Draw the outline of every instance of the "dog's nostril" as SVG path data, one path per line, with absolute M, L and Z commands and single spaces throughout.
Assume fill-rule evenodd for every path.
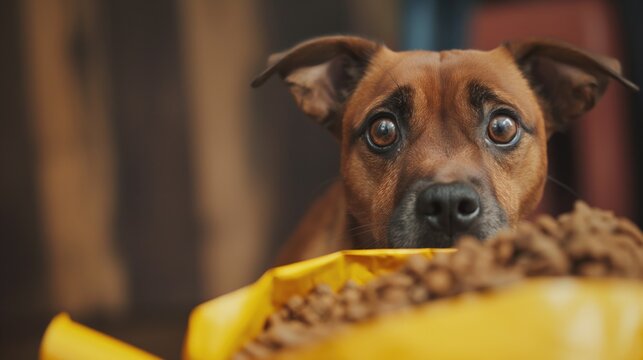
M 433 201 L 428 204 L 425 210 L 425 215 L 430 216 L 435 216 L 439 215 L 442 211 L 442 206 L 439 202 L 435 201 Z
M 478 210 L 478 206 L 477 202 L 472 199 L 463 199 L 463 200 L 459 202 L 457 209 L 458 213 L 462 215 L 468 215 L 472 214 Z

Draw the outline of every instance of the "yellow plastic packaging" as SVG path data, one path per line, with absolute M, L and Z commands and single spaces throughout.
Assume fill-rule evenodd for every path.
M 279 354 L 282 359 L 610 359 L 643 359 L 643 284 L 639 282 L 613 279 L 599 280 L 557 278 L 553 279 L 533 279 L 500 291 L 483 294 L 471 294 L 427 304 L 421 307 L 362 324 L 309 348 Z M 430 257 L 439 250 L 357 250 L 345 251 L 270 270 L 252 285 L 198 306 L 191 314 L 184 351 L 184 360 L 210 360 L 227 359 L 247 341 L 259 333 L 267 316 L 294 294 L 306 294 L 316 283 L 325 283 L 337 290 L 348 278 L 363 283 L 380 273 L 397 269 L 410 254 L 422 253 Z
M 49 325 L 42 340 L 40 348 L 40 359 L 45 360 L 110 360 L 114 359 L 131 360 L 158 360 L 159 358 L 115 339 L 72 321 L 68 314 L 62 313 L 54 318 Z
M 643 283 L 616 279 L 595 280 L 564 278 L 533 279 L 509 288 L 484 294 L 471 294 L 436 302 L 360 324 L 310 347 L 282 353 L 278 357 L 284 359 L 629 359 L 643 359 Z M 259 333 L 267 316 L 294 294 L 306 294 L 316 283 L 325 283 L 338 290 L 348 278 L 362 284 L 377 275 L 397 269 L 410 254 L 421 253 L 429 257 L 436 253 L 450 250 L 411 249 L 407 250 L 353 250 L 340 252 L 306 261 L 269 270 L 253 284 L 198 306 L 190 316 L 183 356 L 186 360 L 227 359 L 245 343 Z M 63 314 L 54 319 L 47 330 L 41 345 L 41 359 L 159 359 L 149 354 L 75 323 Z

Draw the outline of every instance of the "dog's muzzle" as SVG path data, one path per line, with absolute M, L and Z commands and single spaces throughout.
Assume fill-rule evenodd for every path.
M 391 247 L 399 248 L 404 247 L 451 247 L 460 236 L 467 234 L 483 239 L 491 235 L 506 224 L 505 212 L 501 209 L 497 201 L 490 191 L 483 186 L 475 186 L 468 182 L 460 181 L 445 183 L 420 180 L 408 189 L 399 202 L 390 220 L 389 233 L 389 243 Z

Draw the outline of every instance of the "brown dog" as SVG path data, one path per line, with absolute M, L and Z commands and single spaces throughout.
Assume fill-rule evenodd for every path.
M 341 142 L 341 178 L 313 206 L 288 242 L 278 262 L 287 263 L 349 248 L 449 247 L 460 234 L 471 234 L 483 239 L 503 227 L 511 226 L 534 210 L 542 195 L 546 179 L 547 159 L 546 144 L 549 136 L 593 107 L 606 89 L 609 76 L 638 91 L 637 86 L 621 76 L 619 61 L 589 53 L 559 42 L 539 40 L 509 42 L 491 51 L 457 50 L 439 52 L 423 51 L 394 52 L 377 43 L 359 37 L 329 36 L 310 40 L 269 58 L 268 67 L 251 85 L 259 86 L 276 72 L 282 77 L 302 110 L 330 131 Z

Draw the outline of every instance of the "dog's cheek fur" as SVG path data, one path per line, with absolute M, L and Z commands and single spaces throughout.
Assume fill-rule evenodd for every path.
M 399 204 L 394 210 L 390 220 L 388 237 L 389 239 L 390 246 L 396 248 L 410 248 L 419 247 L 418 240 L 422 234 L 422 229 L 415 216 L 415 211 L 416 191 L 410 191 L 400 200 Z
M 364 175 L 370 172 L 368 165 L 363 162 L 356 153 L 356 149 L 352 149 L 352 147 L 361 146 L 361 144 L 355 143 L 351 148 L 347 149 L 342 157 L 342 163 L 341 170 L 345 193 L 348 216 L 353 218 L 355 223 L 350 225 L 354 228 L 349 228 L 349 236 L 356 238 L 361 238 L 364 236 L 356 236 L 368 231 L 373 225 L 373 221 L 371 213 L 370 199 L 372 199 L 375 186 L 372 179 Z
M 547 139 L 544 116 L 539 112 L 534 141 L 537 142 L 532 147 L 530 156 L 527 156 L 525 160 L 531 164 L 531 169 L 520 174 L 524 178 L 516 181 L 524 181 L 525 186 L 523 188 L 524 193 L 522 197 L 522 201 L 519 204 L 519 211 L 518 218 L 524 218 L 533 212 L 540 202 L 543 195 L 547 177 L 548 166 L 547 149 Z
M 524 143 L 511 154 L 499 159 L 490 153 L 483 157 L 484 167 L 491 186 L 500 206 L 506 213 L 508 225 L 513 226 L 521 219 L 529 215 L 539 203 L 543 193 L 547 175 L 546 137 L 544 133 L 544 121 L 540 118 L 535 134 L 531 135 L 525 134 Z
M 345 157 L 342 166 L 342 176 L 346 193 L 347 209 L 348 213 L 355 221 L 356 231 L 348 234 L 354 236 L 358 247 L 363 248 L 384 247 L 389 246 L 387 239 L 388 226 L 390 217 L 393 210 L 394 193 L 397 186 L 399 170 L 394 164 L 367 151 L 364 144 L 358 142 L 353 145 L 349 155 Z
M 396 168 L 394 163 L 387 163 L 387 166 L 384 166 L 384 170 L 381 174 L 377 188 L 377 194 L 379 195 L 374 197 L 371 205 L 374 223 L 379 225 L 373 229 L 373 237 L 374 241 L 385 246 L 391 246 L 388 243 L 388 227 L 392 213 L 394 208 L 395 190 L 398 184 L 400 171 Z

